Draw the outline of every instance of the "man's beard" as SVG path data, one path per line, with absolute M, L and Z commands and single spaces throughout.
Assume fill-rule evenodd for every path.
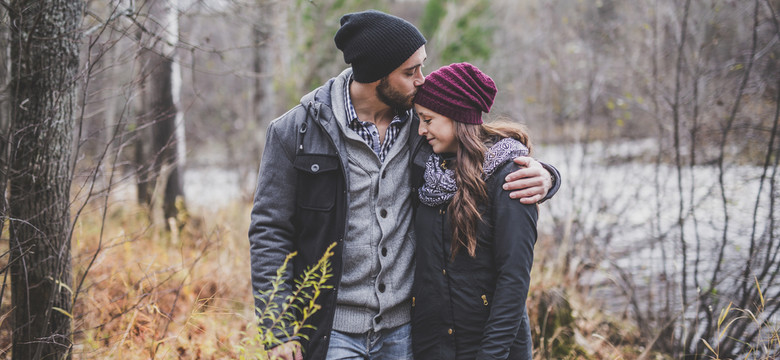
M 405 111 L 411 109 L 413 106 L 413 101 L 415 93 L 407 96 L 402 94 L 391 87 L 386 77 L 381 79 L 376 89 L 378 98 L 393 109 Z

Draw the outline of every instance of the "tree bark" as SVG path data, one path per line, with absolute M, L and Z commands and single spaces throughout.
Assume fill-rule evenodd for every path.
M 10 64 L 7 52 L 9 49 L 9 29 L 6 25 L 0 28 L 0 50 L 4 56 L 0 56 L 0 85 L 4 90 L 0 95 L 0 196 L 0 234 L 2 233 L 7 219 L 7 200 L 6 195 L 8 175 L 10 160 L 10 149 L 9 145 L 11 141 L 10 132 L 10 122 L 8 100 L 8 80 L 10 69 Z M 0 20 L 5 23 L 8 15 L 5 9 L 0 9 Z M 0 305 L 2 302 L 2 296 L 0 296 Z
M 9 225 L 11 255 L 10 264 L 14 327 L 12 350 L 12 359 L 55 359 L 70 358 L 71 340 L 71 277 L 69 195 L 71 180 L 71 157 L 76 96 L 75 83 L 79 62 L 80 23 L 84 4 L 78 0 L 15 0 L 10 5 L 11 32 L 11 133 L 13 137 L 10 166 Z

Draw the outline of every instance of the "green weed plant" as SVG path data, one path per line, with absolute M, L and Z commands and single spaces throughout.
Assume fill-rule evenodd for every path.
M 291 293 L 283 299 L 279 299 L 285 283 L 284 278 L 289 262 L 298 252 L 289 253 L 282 265 L 277 270 L 275 278 L 272 282 L 272 288 L 255 296 L 263 302 L 263 308 L 256 308 L 257 317 L 254 325 L 248 327 L 254 334 L 242 340 L 239 350 L 239 359 L 268 360 L 269 357 L 265 349 L 280 345 L 289 339 L 303 339 L 308 340 L 308 336 L 302 330 L 315 328 L 306 322 L 322 307 L 316 303 L 323 290 L 333 288 L 326 283 L 332 276 L 332 271 L 330 259 L 334 254 L 332 250 L 337 243 L 333 242 L 327 249 L 318 262 L 307 269 L 295 280 L 295 285 Z

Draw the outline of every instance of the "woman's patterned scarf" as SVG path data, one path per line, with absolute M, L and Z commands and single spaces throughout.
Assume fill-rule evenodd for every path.
M 457 190 L 453 169 L 449 169 L 445 166 L 441 166 L 442 160 L 440 156 L 434 153 L 428 158 L 424 175 L 425 184 L 419 189 L 419 198 L 422 203 L 428 206 L 434 207 L 448 202 L 454 195 Z M 485 159 L 483 165 L 483 179 L 486 180 L 500 167 L 505 163 L 519 156 L 525 156 L 529 153 L 527 147 L 518 140 L 511 138 L 504 138 L 497 142 L 489 148 L 485 155 Z

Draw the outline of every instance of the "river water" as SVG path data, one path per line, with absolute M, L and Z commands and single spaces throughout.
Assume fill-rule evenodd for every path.
M 541 233 L 554 234 L 554 240 L 571 251 L 573 263 L 586 270 L 581 282 L 592 288 L 595 300 L 604 302 L 606 308 L 615 311 L 634 311 L 630 304 L 632 295 L 640 311 L 654 311 L 668 301 L 680 311 L 681 288 L 685 288 L 689 300 L 699 291 L 710 286 L 716 266 L 721 265 L 714 287 L 728 305 L 734 289 L 745 281 L 743 275 L 748 259 L 752 259 L 750 273 L 757 273 L 768 251 L 778 251 L 776 246 L 756 246 L 769 231 L 778 231 L 769 227 L 769 184 L 765 180 L 754 221 L 762 169 L 756 166 L 729 165 L 724 168 L 722 193 L 717 166 L 698 166 L 684 169 L 678 182 L 678 170 L 670 164 L 655 165 L 652 158 L 625 161 L 620 159 L 635 159 L 658 152 L 656 143 L 650 140 L 612 144 L 591 143 L 586 150 L 580 145 L 537 147 L 536 156 L 555 165 L 562 172 L 563 184 L 554 199 L 543 205 L 539 223 Z M 771 295 L 778 295 L 778 285 L 763 283 L 761 287 Z M 683 225 L 679 224 L 681 192 Z M 750 255 L 751 239 L 754 246 L 761 249 Z M 682 287 L 684 263 L 686 285 Z M 751 274 L 749 286 L 754 287 Z

